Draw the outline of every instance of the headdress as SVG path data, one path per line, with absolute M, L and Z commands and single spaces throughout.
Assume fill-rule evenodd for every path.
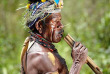
M 52 13 L 59 13 L 60 12 L 62 7 L 63 7 L 63 0 L 29 0 L 29 4 L 27 4 L 26 9 L 27 7 L 27 12 L 25 16 L 26 22 L 27 23 L 29 24 L 25 24 L 32 30 L 33 27 L 36 21 L 41 20 L 43 20 L 47 17 Z

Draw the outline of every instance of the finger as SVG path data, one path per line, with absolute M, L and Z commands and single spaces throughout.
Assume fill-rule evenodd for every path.
M 85 57 L 87 57 L 88 53 L 88 49 L 86 48 L 81 52 L 83 52 Z
M 84 51 L 86 48 L 83 46 L 80 50 L 80 52 Z
M 80 43 L 81 42 L 76 42 L 75 45 L 75 47 L 78 47 Z
M 88 49 L 87 48 L 83 51 L 86 53 L 88 53 Z
M 81 43 L 79 42 L 75 42 L 73 48 L 74 49 Z
M 79 50 L 84 46 L 80 43 L 76 48 L 76 49 L 80 49 Z
M 86 58 L 87 60 L 88 51 L 87 47 L 84 51 L 85 54 L 86 52 Z

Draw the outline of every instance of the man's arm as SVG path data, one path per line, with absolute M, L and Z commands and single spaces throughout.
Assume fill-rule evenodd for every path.
M 81 44 L 82 43 L 76 42 L 74 46 L 72 51 L 72 55 L 73 61 L 74 61 L 72 66 L 70 70 L 70 74 L 79 74 L 80 72 L 80 70 L 82 66 L 86 61 L 87 57 L 88 49 Z

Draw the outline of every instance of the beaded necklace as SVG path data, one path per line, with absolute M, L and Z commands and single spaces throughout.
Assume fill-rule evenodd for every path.
M 50 42 L 45 39 L 40 35 L 36 33 L 36 34 L 32 32 L 30 32 L 31 36 L 34 40 L 34 41 L 43 46 L 49 49 L 49 50 L 53 52 L 53 51 L 57 51 L 54 45 Z

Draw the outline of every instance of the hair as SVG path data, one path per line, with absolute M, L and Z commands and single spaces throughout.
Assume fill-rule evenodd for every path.
M 41 2 L 41 0 L 28 0 L 28 3 L 33 4 L 31 3 Z M 47 1 L 49 0 L 45 0 Z
M 28 1 L 31 5 L 32 3 L 41 2 L 41 0 L 28 0 Z
M 28 28 L 34 33 L 38 33 L 40 32 L 36 29 L 35 25 L 37 21 L 38 22 L 40 19 L 40 18 L 36 21 L 35 22 L 31 27 Z M 45 27 L 45 21 L 43 20 L 39 21 L 42 22 L 43 27 Z M 33 21 L 26 23 L 26 26 L 30 25 L 32 22 Z
M 39 33 L 39 31 L 36 29 L 35 24 L 36 24 L 36 22 L 38 22 L 40 20 L 41 23 L 42 23 L 43 28 L 45 28 L 45 26 L 46 24 L 45 24 L 47 21 L 50 20 L 51 18 L 49 20 L 48 13 L 46 13 L 44 14 L 44 17 L 46 17 L 45 19 L 41 20 L 42 18 L 39 17 L 37 20 L 35 21 L 35 19 L 32 21 L 26 23 L 26 26 L 28 26 L 32 32 L 34 32 L 34 33 Z M 31 27 L 29 27 L 30 24 L 31 24 L 32 22 L 34 22 L 33 25 Z M 45 20 L 48 19 L 48 20 Z M 47 16 L 47 17 L 46 16 Z M 35 21 L 35 22 L 34 21 Z

